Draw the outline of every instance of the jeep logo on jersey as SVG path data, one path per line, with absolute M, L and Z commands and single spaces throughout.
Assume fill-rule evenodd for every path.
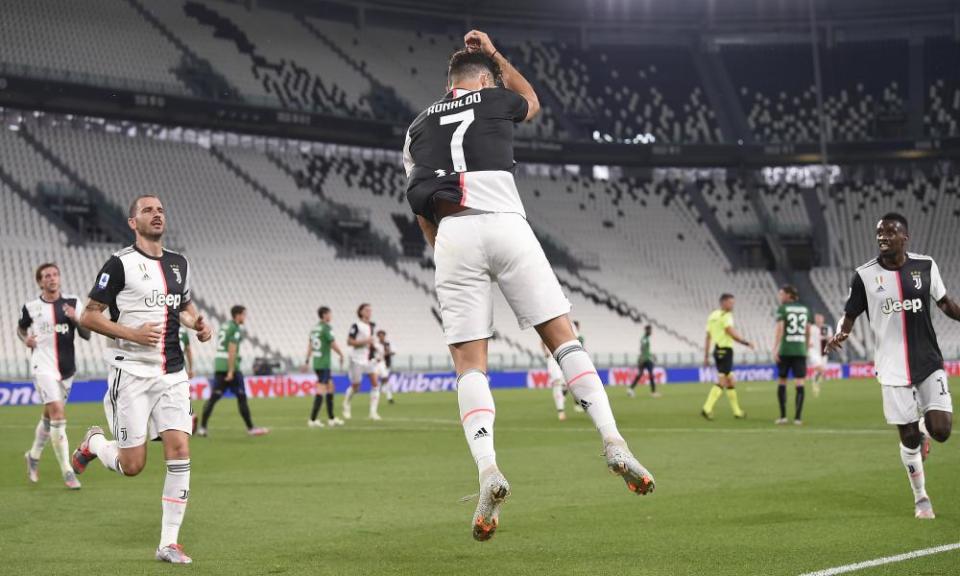
M 897 301 L 892 298 L 888 298 L 883 304 L 881 308 L 881 313 L 888 314 L 904 312 L 920 312 L 923 308 L 923 302 L 921 298 L 909 299 L 902 301 Z
M 150 307 L 160 307 L 162 306 L 175 308 L 179 308 L 181 304 L 182 295 L 178 294 L 164 294 L 155 289 L 149 298 L 145 299 L 145 304 Z
M 66 323 L 57 323 L 59 324 L 48 325 L 50 324 L 44 326 L 38 330 L 39 333 L 44 334 L 54 333 L 59 334 L 68 334 L 70 330 L 70 325 Z

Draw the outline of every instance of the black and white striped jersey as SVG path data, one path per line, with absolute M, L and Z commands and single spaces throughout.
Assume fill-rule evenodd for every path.
M 525 213 L 514 179 L 514 124 L 524 120 L 528 111 L 527 101 L 520 95 L 504 88 L 494 87 L 474 91 L 454 89 L 441 100 L 431 105 L 416 118 L 407 131 L 403 153 L 403 159 L 407 177 L 406 196 L 414 212 L 436 223 L 433 206 L 434 199 L 441 199 L 470 208 L 490 212 Z
M 191 300 L 188 263 L 184 255 L 164 249 L 160 258 L 147 255 L 132 245 L 114 254 L 103 266 L 89 295 L 91 299 L 108 306 L 111 320 L 127 327 L 136 328 L 145 323 L 156 323 L 163 328 L 163 338 L 158 346 L 146 346 L 120 339 L 112 340 L 112 346 L 107 352 L 106 360 L 111 365 L 143 378 L 178 372 L 184 368 L 184 359 L 179 338 L 179 313 Z
M 875 368 L 880 383 L 889 386 L 909 386 L 923 381 L 934 372 L 944 368 L 943 359 L 931 318 L 931 308 L 946 296 L 946 290 L 937 265 L 931 257 L 908 253 L 906 263 L 898 270 L 886 269 L 876 258 L 858 268 L 851 282 L 850 293 L 845 308 L 846 315 L 855 318 L 866 311 L 872 331 L 876 335 Z
M 59 380 L 71 378 L 76 373 L 75 350 L 75 340 L 77 324 L 66 315 L 66 307 L 76 308 L 75 317 L 79 318 L 83 311 L 83 305 L 77 295 L 61 294 L 57 300 L 51 302 L 45 300 L 41 296 L 23 305 L 17 326 L 35 337 L 36 343 L 31 355 L 31 363 L 34 375 L 50 375 Z

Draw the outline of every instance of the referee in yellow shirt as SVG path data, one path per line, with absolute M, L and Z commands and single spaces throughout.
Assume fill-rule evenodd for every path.
M 709 315 L 706 327 L 706 336 L 704 362 L 705 367 L 709 366 L 711 343 L 714 343 L 713 356 L 718 374 L 718 382 L 711 389 L 700 414 L 708 420 L 713 420 L 713 409 L 716 403 L 725 390 L 735 418 L 741 419 L 746 417 L 745 412 L 740 408 L 734 384 L 733 369 L 733 343 L 736 342 L 754 350 L 754 345 L 740 336 L 734 328 L 733 310 L 736 301 L 732 294 L 726 293 L 720 296 L 720 308 L 715 310 Z

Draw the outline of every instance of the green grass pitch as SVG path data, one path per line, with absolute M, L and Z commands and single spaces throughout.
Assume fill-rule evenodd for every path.
M 473 542 L 469 526 L 474 504 L 458 501 L 476 490 L 476 471 L 457 421 L 455 394 L 399 395 L 397 405 L 382 405 L 383 423 L 366 421 L 366 396 L 354 402 L 355 419 L 343 429 L 307 429 L 310 398 L 252 401 L 255 422 L 274 428 L 269 437 L 247 438 L 232 399 L 221 401 L 211 422 L 210 438 L 193 440 L 191 499 L 180 540 L 196 562 L 190 567 L 163 566 L 152 558 L 159 534 L 162 457 L 159 445 L 151 445 L 149 465 L 139 478 L 120 478 L 95 462 L 81 478 L 83 490 L 70 493 L 63 488 L 49 446 L 43 455 L 40 485 L 28 485 L 22 463 L 40 410 L 35 407 L 3 408 L 0 419 L 3 462 L 0 472 L 0 573 L 24 575 L 77 574 L 311 575 L 332 574 L 495 574 L 792 575 L 960 541 L 960 439 L 936 446 L 926 467 L 928 488 L 939 518 L 926 522 L 914 520 L 910 489 L 899 459 L 896 431 L 883 423 L 880 394 L 876 382 L 828 382 L 820 399 L 808 394 L 805 427 L 775 427 L 776 401 L 772 383 L 742 383 L 738 389 L 749 420 L 735 421 L 722 397 L 713 423 L 698 416 L 707 385 L 667 385 L 662 399 L 627 398 L 623 389 L 609 389 L 621 429 L 639 458 L 657 477 L 654 495 L 637 498 L 605 470 L 596 433 L 584 415 L 571 412 L 568 422 L 556 422 L 549 390 L 496 390 L 498 460 L 514 491 L 501 514 L 501 529 L 490 543 Z M 960 550 L 856 573 L 865 575 L 960 574 Z M 75 404 L 68 407 L 70 441 L 74 447 L 88 425 L 105 423 L 100 404 Z

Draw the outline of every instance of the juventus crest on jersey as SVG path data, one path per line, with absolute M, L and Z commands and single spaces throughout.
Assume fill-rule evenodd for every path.
M 164 249 L 161 257 L 148 256 L 133 245 L 114 254 L 101 269 L 88 297 L 109 307 L 111 320 L 123 326 L 137 328 L 146 323 L 156 323 L 163 328 L 163 336 L 158 346 L 146 346 L 120 339 L 112 340 L 113 345 L 107 352 L 106 360 L 111 365 L 143 378 L 178 372 L 185 366 L 179 339 L 179 313 L 190 301 L 189 269 L 187 261 L 181 254 Z
M 947 294 L 937 265 L 931 257 L 908 253 L 906 263 L 898 270 L 888 270 L 876 258 L 858 268 L 851 282 L 850 293 L 845 309 L 846 315 L 855 318 L 866 311 L 872 329 L 876 337 L 875 366 L 880 383 L 887 386 L 907 386 L 922 382 L 934 372 L 944 368 L 943 359 L 931 318 L 931 308 Z
M 67 306 L 75 308 L 77 319 L 82 314 L 83 308 L 77 296 L 62 294 L 59 299 L 49 302 L 39 297 L 23 305 L 18 325 L 21 329 L 30 331 L 36 340 L 36 345 L 32 352 L 31 359 L 34 374 L 50 375 L 59 380 L 71 378 L 76 372 L 74 345 L 77 326 L 75 322 L 66 316 Z
M 513 135 L 514 124 L 524 120 L 528 110 L 527 101 L 520 95 L 504 88 L 494 87 L 474 91 L 454 89 L 419 115 L 408 129 L 402 156 L 407 176 L 407 199 L 415 213 L 436 222 L 432 206 L 435 198 L 487 212 L 505 212 L 526 215 L 514 180 Z

